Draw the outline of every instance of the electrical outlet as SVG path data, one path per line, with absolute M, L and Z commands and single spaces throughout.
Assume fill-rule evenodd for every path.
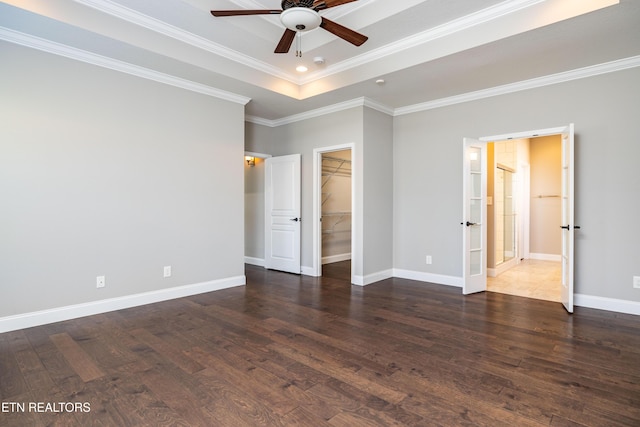
M 633 279 L 633 287 L 636 288 L 640 289 L 640 276 L 634 276 Z
M 104 288 L 106 283 L 105 276 L 97 276 L 96 281 L 96 287 L 99 288 Z
M 432 263 L 432 256 L 428 255 L 426 257 L 426 264 L 431 265 Z
M 171 266 L 164 266 L 163 275 L 164 279 L 165 278 L 171 277 Z

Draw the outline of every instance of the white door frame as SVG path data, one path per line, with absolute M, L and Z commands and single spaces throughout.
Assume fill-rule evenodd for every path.
M 486 145 L 487 143 L 492 142 L 516 139 L 525 139 L 545 136 L 560 135 L 566 132 L 566 131 L 570 126 L 573 130 L 573 124 L 564 126 L 528 131 L 511 133 L 507 134 L 489 136 L 478 138 L 479 141 Z M 463 270 L 465 267 L 465 249 L 463 246 Z M 486 240 L 486 226 L 483 230 L 484 236 L 482 237 Z M 463 171 L 465 170 L 465 166 L 463 162 Z M 463 148 L 465 143 L 463 137 Z M 486 276 L 486 267 L 484 270 Z M 463 215 L 464 213 L 464 206 L 463 208 Z M 567 309 L 570 313 L 571 310 Z
M 322 211 L 322 155 L 336 151 L 351 150 L 352 175 L 351 182 L 351 219 L 352 223 L 351 228 L 351 283 L 354 283 L 354 260 L 360 256 L 354 236 L 354 232 L 360 219 L 357 215 L 355 177 L 357 173 L 355 150 L 355 144 L 351 143 L 347 143 L 313 149 L 313 265 L 312 267 L 314 276 L 322 276 L 322 225 L 321 221 Z

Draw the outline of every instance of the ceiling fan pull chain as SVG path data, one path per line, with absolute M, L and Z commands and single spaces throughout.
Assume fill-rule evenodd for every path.
M 297 32 L 296 35 L 296 57 L 302 57 L 301 37 L 301 32 Z

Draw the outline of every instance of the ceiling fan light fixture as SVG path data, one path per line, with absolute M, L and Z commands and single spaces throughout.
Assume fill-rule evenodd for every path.
M 283 11 L 280 15 L 280 19 L 283 25 L 290 30 L 298 32 L 301 31 L 308 31 L 319 27 L 322 21 L 320 15 L 315 11 L 311 9 L 303 7 L 294 7 Z

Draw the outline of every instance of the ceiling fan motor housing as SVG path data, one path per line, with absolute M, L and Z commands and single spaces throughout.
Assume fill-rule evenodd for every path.
M 294 2 L 290 0 L 283 0 L 281 3 L 281 8 L 284 10 L 294 7 L 301 7 L 312 8 L 314 3 L 314 0 L 300 0 L 296 2 Z
M 312 9 L 304 7 L 293 7 L 285 10 L 280 14 L 280 18 L 283 25 L 287 28 L 294 31 L 308 31 L 316 28 L 320 25 L 322 20 L 319 14 Z

